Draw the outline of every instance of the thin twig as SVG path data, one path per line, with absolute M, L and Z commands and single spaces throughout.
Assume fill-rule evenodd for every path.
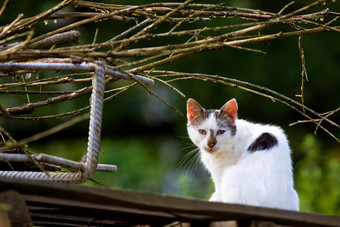
M 11 36 L 5 38 L 1 40 L 0 39 L 0 44 L 1 45 L 15 39 L 17 39 L 28 35 L 31 31 L 25 31 L 27 32 L 20 33 L 16 33 Z M 2 49 L 7 49 L 9 48 L 5 48 L 2 46 L 0 46 L 1 48 Z M 9 44 L 11 45 L 6 45 L 8 46 L 13 45 L 13 43 Z
M 71 119 L 71 120 L 64 122 L 54 127 L 42 132 L 36 134 L 27 138 L 17 141 L 16 143 L 8 142 L 1 145 L 6 147 L 8 148 L 19 147 L 20 147 L 33 142 L 41 139 L 56 133 L 69 127 L 73 126 L 73 125 L 85 120 L 87 120 L 89 117 L 89 113 L 87 113 L 82 115 Z
M 121 11 L 117 11 L 107 14 L 102 14 L 89 18 L 79 21 L 78 21 L 55 30 L 47 33 L 38 37 L 34 38 L 31 42 L 35 42 L 46 38 L 53 35 L 70 30 L 85 24 L 108 18 L 112 18 L 111 17 L 116 15 L 117 14 L 125 12 L 126 13 L 133 10 L 139 7 L 132 7 L 132 8 L 125 10 Z M 72 0 L 70 0 L 71 3 Z
M 281 16 L 280 20 L 281 19 L 284 19 L 289 18 L 302 13 L 312 8 L 327 2 L 327 0 L 319 0 L 317 1 L 312 3 L 306 6 L 292 12 L 288 14 Z
M 150 25 L 145 28 L 144 29 L 133 36 L 140 36 L 145 34 L 148 33 L 156 28 L 168 18 L 186 6 L 191 2 L 194 0 L 186 0 L 185 2 L 180 5 L 175 9 L 169 12 L 168 13 L 157 20 Z M 129 41 L 131 42 L 122 43 L 117 49 L 116 47 L 115 51 L 123 50 L 121 49 L 125 48 L 133 43 L 133 42 Z
M 96 28 L 95 35 L 94 33 L 94 38 L 92 44 L 93 45 L 96 43 L 99 30 L 99 28 Z
M 175 91 L 184 98 L 186 97 L 186 95 L 180 91 L 175 87 L 172 85 L 167 81 L 157 78 L 154 79 L 164 84 L 169 87 Z
M 15 28 L 11 30 L 11 34 L 12 33 L 24 28 L 25 27 L 29 27 L 31 26 L 38 21 L 40 21 L 46 19 L 48 16 L 61 9 L 73 2 L 75 0 L 64 0 L 55 6 L 44 12 L 38 15 L 31 18 L 26 18 L 28 19 L 23 20 L 16 24 Z M 37 40 L 32 40 L 32 42 L 39 41 Z
M 304 83 L 305 80 L 308 81 L 308 78 L 307 73 L 305 60 L 304 51 L 301 44 L 301 36 L 299 36 L 298 40 L 298 44 L 301 60 L 302 67 L 301 78 L 301 93 L 300 97 L 301 99 L 301 103 L 304 107 Z M 303 106 L 303 111 L 305 111 L 305 110 Z
M 1 6 L 0 13 L 0 17 L 1 17 L 8 5 L 10 1 L 11 0 L 5 0 L 2 7 Z
M 340 110 L 340 107 L 338 107 L 338 108 L 332 111 L 328 111 L 328 113 L 326 113 L 325 118 L 328 119 L 328 117 L 329 117 Z M 321 124 L 324 119 L 320 119 L 319 123 L 318 123 L 314 132 L 315 136 L 317 133 L 317 131 Z
M 0 117 L 11 119 L 18 120 L 39 120 L 56 119 L 72 115 L 76 115 L 82 112 L 86 111 L 90 109 L 90 105 L 89 105 L 82 108 L 75 110 L 58 114 L 42 116 L 38 117 L 37 117 L 15 116 L 6 114 L 6 115 Z M 105 98 L 104 97 L 104 102 L 108 101 L 114 98 L 133 87 L 139 83 L 134 82 L 133 84 L 119 88 L 108 90 L 103 93 L 107 94 L 105 93 L 111 93 L 117 91 L 116 93 Z
M 335 27 L 327 26 L 330 24 L 335 21 L 339 18 L 339 16 L 332 19 L 332 20 L 325 24 L 321 24 L 316 22 L 305 19 L 301 19 L 301 23 L 302 22 L 309 24 L 312 24 L 317 26 L 322 27 L 330 31 L 339 32 L 340 32 L 340 29 Z
M 10 142 L 12 143 L 16 143 L 16 141 L 9 132 L 7 132 L 4 128 L 0 126 L 0 132 L 1 132 L 6 135 Z M 6 142 L 5 139 L 4 142 Z
M 216 83 L 221 83 L 233 87 L 237 88 L 263 96 L 268 98 L 274 101 L 278 101 L 286 105 L 295 110 L 313 122 L 318 125 L 318 122 L 302 111 L 295 107 L 295 105 L 302 107 L 306 110 L 322 119 L 339 128 L 340 126 L 326 117 L 322 115 L 302 104 L 279 93 L 267 88 L 256 85 L 251 83 L 238 80 L 229 78 L 212 75 L 193 73 L 182 73 L 174 72 L 168 75 L 169 76 L 184 77 L 195 78 L 203 80 L 210 80 Z M 266 94 L 249 88 L 238 85 L 238 84 L 242 84 L 264 91 L 269 92 L 271 95 Z M 321 125 L 319 127 L 321 128 L 340 143 L 340 139 L 336 138 L 334 134 L 331 133 Z M 157 71 L 154 72 L 157 73 Z
M 74 91 L 37 91 L 19 90 L 0 90 L 0 94 L 13 94 L 28 95 L 26 94 L 33 95 L 59 95 L 72 93 Z M 27 87 L 26 85 L 25 88 Z
M 111 41 L 116 41 L 122 39 L 126 37 L 137 30 L 154 21 L 153 19 L 148 18 L 146 19 L 140 23 L 139 23 L 133 27 L 121 33 L 115 37 L 110 40 Z
M 20 49 L 24 48 L 30 41 L 32 38 L 34 33 L 33 32 L 32 30 L 27 36 L 26 40 L 23 42 L 19 44 L 4 51 L 0 52 L 0 56 L 3 56 L 10 55 L 16 52 Z
M 295 3 L 295 1 L 293 1 L 289 3 L 282 8 L 278 13 L 278 15 L 281 15 L 287 8 Z
M 9 30 L 11 30 L 12 27 L 24 16 L 23 14 L 19 14 L 18 17 L 7 26 L 4 28 L 2 30 L 0 34 L 0 38 L 1 38 L 7 34 Z

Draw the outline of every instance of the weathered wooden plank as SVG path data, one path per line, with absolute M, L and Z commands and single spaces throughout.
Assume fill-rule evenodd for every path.
M 49 225 L 58 226 L 92 226 L 90 227 L 97 226 L 124 226 L 128 224 L 128 221 L 112 220 L 95 219 L 92 217 L 81 217 L 70 215 L 48 214 L 44 213 L 38 214 L 39 213 L 35 213 L 31 216 L 35 219 L 34 224 L 38 226 L 51 226 Z
M 17 192 L 13 190 L 11 190 L 0 193 L 0 203 L 8 205 L 9 209 L 8 208 L 7 215 L 3 212 L 2 215 L 2 219 L 0 219 L 0 226 L 8 227 L 11 226 L 26 226 L 28 227 L 33 225 L 32 222 L 30 215 L 29 210 L 26 204 L 25 200 L 23 196 Z
M 143 210 L 131 207 L 127 207 L 117 206 L 114 204 L 110 205 L 106 204 L 91 203 L 86 201 L 73 200 L 65 199 L 58 199 L 42 196 L 37 196 L 27 195 L 26 198 L 28 204 L 29 204 L 32 216 L 33 219 L 43 214 L 50 215 L 56 214 L 61 217 L 73 216 L 73 219 L 84 220 L 91 220 L 89 219 L 102 220 L 108 222 L 121 221 L 128 220 L 133 223 L 146 223 L 150 222 L 150 217 L 154 222 L 165 223 L 163 224 L 169 223 L 174 220 L 176 220 L 176 216 L 163 211 Z
M 11 225 L 11 223 L 9 215 L 6 209 L 4 209 L 0 208 L 0 227 L 7 227 Z
M 123 190 L 114 190 L 90 187 L 60 184 L 51 184 L 28 181 L 20 181 L 12 179 L 0 179 L 0 191 L 14 189 L 21 193 L 25 194 L 25 197 L 30 207 L 44 207 L 57 208 L 57 211 L 50 210 L 49 214 L 56 212 L 65 216 L 65 211 L 75 215 L 87 214 L 88 215 L 94 215 L 100 218 L 112 216 L 114 220 L 121 217 L 126 220 L 134 219 L 142 221 L 149 220 L 156 220 L 160 223 L 169 222 L 177 220 L 188 222 L 206 222 L 222 220 L 260 220 L 277 223 L 282 225 L 303 226 L 340 226 L 340 217 L 316 214 L 280 210 L 231 204 L 209 202 L 205 201 L 181 198 L 151 193 L 146 193 Z M 79 208 L 79 212 L 75 211 Z

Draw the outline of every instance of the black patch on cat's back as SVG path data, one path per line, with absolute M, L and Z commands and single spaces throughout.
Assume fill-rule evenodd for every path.
M 251 152 L 254 152 L 262 150 L 268 150 L 278 145 L 278 141 L 276 137 L 273 135 L 269 133 L 263 133 L 252 143 L 251 143 L 247 150 Z

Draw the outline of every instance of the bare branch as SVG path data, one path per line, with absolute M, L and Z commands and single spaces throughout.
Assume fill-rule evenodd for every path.
M 41 139 L 56 133 L 69 127 L 73 126 L 73 125 L 85 120 L 89 119 L 89 113 L 87 113 L 82 115 L 71 119 L 71 120 L 64 122 L 61 124 L 47 130 L 39 133 L 30 137 L 23 139 L 14 143 L 10 142 L 9 142 L 2 144 L 2 146 L 4 146 L 8 148 L 19 147 L 23 146 L 27 144 Z
M 300 96 L 301 100 L 301 104 L 304 105 L 304 82 L 305 80 L 308 81 L 308 78 L 307 73 L 305 60 L 304 51 L 301 44 L 301 36 L 299 36 L 298 40 L 298 44 L 301 60 L 302 67 L 301 78 L 301 94 Z M 305 111 L 304 107 L 303 110 L 304 111 Z
M 0 17 L 1 17 L 8 5 L 10 0 L 5 0 L 2 7 L 1 6 L 0 13 Z
M 274 101 L 279 101 L 292 108 L 317 125 L 316 129 L 328 130 L 322 125 L 327 122 L 333 126 L 340 127 L 337 123 L 330 120 L 328 114 L 320 114 L 306 106 L 304 99 L 305 83 L 308 79 L 307 74 L 305 56 L 301 43 L 302 36 L 327 32 L 339 32 L 340 28 L 335 22 L 340 14 L 329 9 L 318 10 L 317 6 L 325 4 L 327 0 L 318 0 L 302 7 L 298 8 L 291 2 L 283 6 L 279 12 L 268 12 L 257 9 L 250 9 L 228 6 L 221 4 L 196 4 L 189 0 L 182 2 L 168 2 L 134 5 L 103 4 L 95 2 L 64 0 L 50 9 L 35 16 L 24 19 L 21 14 L 9 24 L 0 28 L 0 68 L 1 72 L 0 78 L 7 82 L 0 83 L 0 93 L 8 95 L 34 95 L 34 100 L 27 104 L 21 103 L 14 107 L 0 108 L 1 118 L 24 120 L 40 120 L 79 114 L 84 111 L 88 110 L 89 106 L 61 113 L 42 116 L 32 116 L 28 114 L 42 107 L 70 100 L 75 100 L 91 92 L 91 86 L 82 85 L 73 90 L 64 89 L 63 85 L 71 83 L 88 83 L 91 79 L 94 62 L 98 60 L 104 60 L 112 65 L 107 65 L 106 85 L 122 78 L 136 82 L 127 86 L 104 91 L 109 96 L 104 99 L 108 101 L 139 83 L 147 92 L 156 97 L 176 111 L 180 113 L 174 106 L 147 87 L 153 83 L 152 79 L 132 74 L 137 73 L 142 74 L 149 73 L 154 76 L 157 68 L 191 55 L 209 51 L 213 51 L 229 48 L 263 54 L 262 49 L 251 45 L 270 41 L 297 37 L 302 66 L 301 81 L 301 103 L 269 89 L 249 83 L 228 78 L 202 74 L 166 73 L 171 78 L 167 80 L 156 74 L 156 80 L 164 84 L 184 97 L 184 93 L 170 83 L 192 78 L 220 83 L 234 87 L 266 97 Z M 99 29 L 95 35 L 93 43 L 77 44 L 72 43 L 81 36 L 80 32 L 73 29 L 92 23 L 100 23 L 104 20 L 113 20 L 113 22 L 135 23 L 124 31 L 103 42 L 98 42 Z M 39 21 L 59 19 L 73 17 L 71 23 L 61 26 L 57 29 L 48 31 L 40 36 L 34 37 L 31 31 L 20 31 L 30 28 L 34 29 L 35 23 Z M 28 79 L 32 75 L 41 70 L 76 70 L 78 76 L 80 71 L 89 73 L 81 78 L 65 73 L 40 79 Z M 254 22 L 236 23 L 215 27 L 205 21 L 213 21 L 217 18 L 223 18 L 227 21 L 229 17 L 237 17 L 241 19 L 252 20 Z M 171 46 L 166 42 L 157 46 L 153 43 L 154 39 L 164 40 L 172 38 Z M 60 11 L 66 7 L 78 7 L 76 12 L 66 12 Z M 165 32 L 161 28 L 165 22 L 174 24 Z M 187 28 L 189 23 L 198 23 L 193 30 Z M 285 25 L 285 30 L 277 30 L 278 25 Z M 20 81 L 10 81 L 9 77 L 20 78 Z M 0 15 L 6 8 L 6 1 L 0 11 Z M 60 87 L 60 89 L 49 88 L 50 84 Z M 132 45 L 138 42 L 142 43 L 141 47 Z M 327 22 L 320 20 L 327 17 Z M 7 135 L 2 131 L 3 137 Z M 60 68 L 63 63 L 65 68 Z M 66 45 L 58 47 L 62 43 Z

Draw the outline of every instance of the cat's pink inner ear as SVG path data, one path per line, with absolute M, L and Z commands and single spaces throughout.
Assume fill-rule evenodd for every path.
M 187 102 L 187 117 L 189 121 L 193 121 L 192 120 L 203 112 L 203 108 L 200 106 L 198 102 L 193 99 L 190 98 Z
M 238 116 L 237 114 L 238 106 L 236 100 L 234 98 L 230 100 L 221 108 L 220 113 L 226 115 L 231 119 L 232 123 L 234 123 Z

